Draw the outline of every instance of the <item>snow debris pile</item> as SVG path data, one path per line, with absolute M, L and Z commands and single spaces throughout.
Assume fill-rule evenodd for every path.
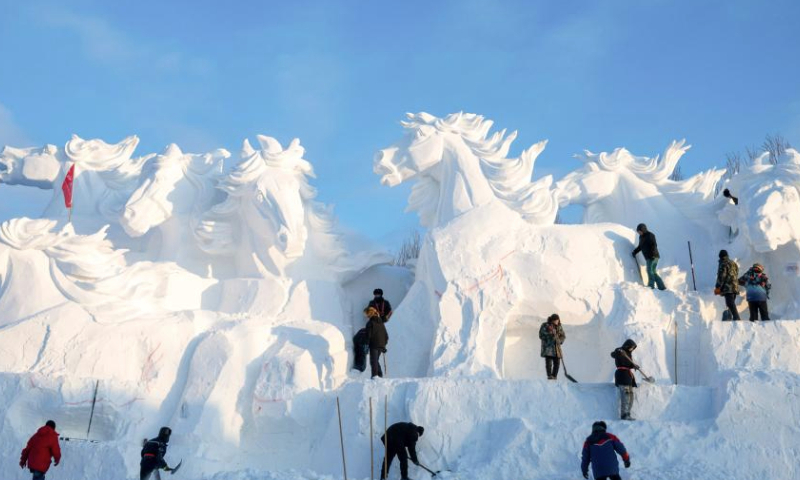
M 225 149 L 192 155 L 171 144 L 162 153 L 135 157 L 136 136 L 114 145 L 75 136 L 63 147 L 5 148 L 0 155 L 0 183 L 53 190 L 53 198 L 39 219 L 15 218 L 0 225 L 0 403 L 2 464 L 10 472 L 30 434 L 52 417 L 62 437 L 63 460 L 47 478 L 138 478 L 141 442 L 167 424 L 173 431 L 166 459 L 173 465 L 184 459 L 179 475 L 191 479 L 251 480 L 342 479 L 338 399 L 349 478 L 370 478 L 370 439 L 377 473 L 383 452 L 379 439 L 386 423 L 411 421 L 426 428 L 417 446 L 421 463 L 448 479 L 571 479 L 579 475 L 579 452 L 594 420 L 605 420 L 631 453 L 632 465 L 622 478 L 673 479 L 798 479 L 800 356 L 800 153 L 790 149 L 776 166 L 761 160 L 721 185 L 724 171 L 712 170 L 678 182 L 668 178 L 689 145 L 674 141 L 661 157 L 638 157 L 625 150 L 580 156 L 585 165 L 561 178 L 533 179 L 535 160 L 545 151 L 545 140 L 509 158 L 516 133 L 490 132 L 493 123 L 477 115 L 459 113 L 442 118 L 422 113 L 409 116 L 404 137 L 376 154 L 374 169 L 386 186 L 413 181 L 409 204 L 427 230 L 414 271 L 392 265 L 389 253 L 338 227 L 330 209 L 316 202 L 312 168 L 298 139 L 286 145 L 261 135 L 255 147 L 245 140 L 238 161 Z M 771 277 L 770 322 L 720 322 L 725 302 L 714 296 L 717 250 L 726 249 L 743 270 L 758 261 Z M 395 306 L 390 322 L 386 380 L 353 370 L 352 337 L 365 324 L 362 311 L 377 286 Z M 656 382 L 637 388 L 633 422 L 620 422 L 611 351 L 629 337 L 638 344 L 633 358 Z M 546 380 L 538 333 L 544 319 L 556 311 L 566 332 L 562 368 L 581 383 Z M 665 292 L 644 287 L 642 266 L 631 255 L 640 221 L 657 235 Z M 583 205 L 585 216 L 581 225 L 554 225 L 560 207 Z M 65 210 L 62 183 L 74 165 L 73 211 Z M 723 186 L 739 197 L 738 206 L 716 194 Z M 426 478 L 429 473 L 412 466 L 411 477 Z

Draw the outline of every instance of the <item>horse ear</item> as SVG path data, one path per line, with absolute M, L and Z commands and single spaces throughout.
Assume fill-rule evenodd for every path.
M 171 143 L 166 147 L 164 151 L 163 156 L 178 156 L 183 155 L 183 153 L 177 144 L 173 143 Z
M 248 139 L 243 140 L 243 144 L 241 152 L 241 157 L 243 158 L 247 158 L 253 155 L 255 152 L 254 148 L 251 145 Z
M 273 137 L 262 135 L 257 135 L 257 139 L 262 149 L 269 153 L 279 153 L 283 151 L 282 145 Z

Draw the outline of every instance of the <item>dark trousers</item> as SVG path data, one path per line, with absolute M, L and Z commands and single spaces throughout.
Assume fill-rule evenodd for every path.
M 140 480 L 150 480 L 151 474 L 155 473 L 154 479 L 161 480 L 160 471 L 155 467 L 146 467 L 142 466 L 140 472 Z
M 618 474 L 614 474 L 614 475 L 600 477 L 595 480 L 621 480 L 621 478 Z
M 380 364 L 380 356 L 382 352 L 382 349 L 376 349 L 370 348 L 370 352 L 369 355 L 370 359 L 371 375 L 373 377 L 377 376 L 379 377 L 383 377 L 383 373 Z
M 560 365 L 560 359 L 557 357 L 545 356 L 546 370 L 548 378 L 555 378 L 557 377 Z
M 726 306 L 730 311 L 732 315 L 732 320 L 741 320 L 735 301 L 737 297 L 737 293 L 724 293 L 725 302 Z
M 32 480 L 45 480 L 45 474 L 46 473 L 35 470 L 29 469 L 32 474 Z
M 394 446 L 389 446 L 386 455 L 386 465 L 382 464 L 380 475 L 381 480 L 385 480 L 384 471 L 387 477 L 389 469 L 395 454 L 398 458 L 400 463 L 401 479 L 408 479 L 408 455 L 405 447 L 398 448 Z
M 749 321 L 757 321 L 760 313 L 761 320 L 770 320 L 766 301 L 748 301 L 748 304 L 750 315 Z

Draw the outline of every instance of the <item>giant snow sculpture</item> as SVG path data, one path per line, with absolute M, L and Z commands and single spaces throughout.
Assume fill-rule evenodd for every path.
M 345 341 L 364 320 L 352 310 L 369 292 L 357 292 L 358 300 L 346 294 L 366 271 L 374 279 L 377 266 L 388 264 L 392 256 L 340 230 L 330 209 L 315 200 L 316 192 L 309 182 L 314 172 L 298 139 L 284 148 L 276 139 L 260 135 L 258 151 L 245 140 L 239 163 L 227 170 L 223 167 L 230 154 L 221 149 L 201 154 L 184 153 L 177 145 L 169 145 L 161 154 L 132 157 L 139 140 L 133 136 L 116 145 L 73 137 L 62 150 L 53 146 L 23 149 L 6 147 L 0 156 L 0 182 L 54 190 L 52 200 L 39 219 L 17 218 L 0 224 L 0 326 L 4 339 L 23 346 L 0 354 L 0 372 L 14 372 L 0 390 L 18 392 L 10 404 L 17 416 L 56 415 L 68 436 L 85 427 L 87 401 L 76 401 L 100 381 L 103 420 L 96 424 L 102 439 L 132 446 L 157 422 L 170 422 L 184 438 L 196 438 L 200 449 L 206 439 L 226 439 L 232 450 L 217 448 L 219 460 L 260 450 L 265 441 L 277 441 L 287 447 L 313 441 L 313 432 L 298 436 L 295 430 L 318 420 L 309 410 L 325 391 L 335 388 L 345 379 L 348 363 Z M 69 167 L 75 165 L 74 210 L 69 223 L 60 186 Z M 70 343 L 91 353 L 81 358 L 68 352 Z M 280 461 L 279 451 L 259 458 L 270 464 Z M 408 277 L 407 270 L 390 270 L 392 276 Z M 195 472 L 214 470 L 197 462 Z M 30 405 L 47 404 L 39 413 Z M 14 375 L 32 376 L 22 381 Z
M 719 222 L 731 228 L 732 243 L 729 247 L 731 254 L 739 258 L 742 271 L 755 263 L 762 263 L 773 278 L 773 287 L 770 304 L 774 313 L 790 314 L 800 309 L 800 153 L 790 147 L 775 165 L 768 162 L 768 153 L 764 153 L 750 166 L 732 177 L 725 186 L 740 200 L 737 206 L 729 201 L 719 213 Z

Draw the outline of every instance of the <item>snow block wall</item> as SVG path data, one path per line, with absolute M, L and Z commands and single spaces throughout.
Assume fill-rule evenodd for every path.
M 633 466 L 622 478 L 659 479 L 797 479 L 800 361 L 798 293 L 800 155 L 791 149 L 777 166 L 760 161 L 724 184 L 742 200 L 737 207 L 714 195 L 724 172 L 714 169 L 678 183 L 667 178 L 689 146 L 674 141 L 660 157 L 638 157 L 623 149 L 581 156 L 586 165 L 560 179 L 534 177 L 535 160 L 546 150 L 542 140 L 514 157 L 508 154 L 517 132 L 491 132 L 492 121 L 463 112 L 442 118 L 422 113 L 409 116 L 402 139 L 376 154 L 373 167 L 385 186 L 413 182 L 409 205 L 427 230 L 412 270 L 391 265 L 391 254 L 338 227 L 329 208 L 316 202 L 312 168 L 298 139 L 285 145 L 266 135 L 244 143 L 237 160 L 225 149 L 192 155 L 171 144 L 163 152 L 135 157 L 136 136 L 115 145 L 74 137 L 63 147 L 5 148 L 0 155 L 0 183 L 53 190 L 52 200 L 39 219 L 17 218 L 0 224 L 0 418 L 1 466 L 21 479 L 17 455 L 29 436 L 49 418 L 57 422 L 65 458 L 47 478 L 137 478 L 141 440 L 168 424 L 174 431 L 166 459 L 186 478 L 227 480 L 343 478 L 337 399 L 340 406 L 348 478 L 368 479 L 381 465 L 383 428 L 397 421 L 412 421 L 427 428 L 417 447 L 421 461 L 447 479 L 572 479 L 579 475 L 579 451 L 593 421 L 604 419 L 631 451 Z M 713 296 L 717 251 L 726 248 L 744 270 L 756 261 L 766 266 L 773 283 L 770 322 L 721 322 L 723 299 Z M 392 304 L 385 380 L 352 369 L 353 334 L 365 325 L 362 310 L 378 286 Z M 640 383 L 633 410 L 636 422 L 620 422 L 611 351 L 629 337 L 639 345 L 633 357 L 656 383 Z M 559 313 L 566 333 L 562 368 L 581 383 L 546 380 L 537 331 L 551 313 Z M 647 223 L 658 237 L 665 292 L 643 286 L 641 259 L 631 257 L 639 222 Z M 573 203 L 585 207 L 583 225 L 555 225 L 558 210 Z M 75 166 L 73 218 L 63 207 L 62 181 L 70 167 Z M 697 292 L 694 287 L 686 241 L 692 241 Z M 412 465 L 412 478 L 429 475 Z

